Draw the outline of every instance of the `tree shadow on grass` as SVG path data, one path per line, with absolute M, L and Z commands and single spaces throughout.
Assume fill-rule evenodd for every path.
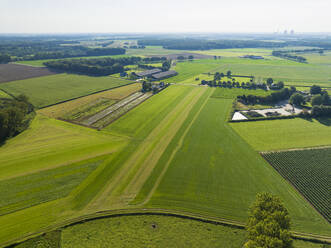
M 320 117 L 315 119 L 317 120 L 317 121 L 322 124 L 326 126 L 331 126 L 331 118 L 324 118 Z

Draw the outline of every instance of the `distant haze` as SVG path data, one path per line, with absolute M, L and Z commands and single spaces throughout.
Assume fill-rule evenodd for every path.
M 86 33 L 91 32 L 96 33 L 107 32 L 266 32 L 271 33 L 276 31 L 293 30 L 297 32 L 331 32 L 331 0 L 325 0 L 203 0 L 166 0 L 162 1 L 156 0 L 0 0 L 0 33 Z

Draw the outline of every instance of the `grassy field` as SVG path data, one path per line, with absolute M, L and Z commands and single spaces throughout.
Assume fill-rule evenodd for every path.
M 284 120 L 263 121 L 253 122 L 231 123 L 231 127 L 240 135 L 255 149 L 259 151 L 284 150 L 284 149 L 331 145 L 331 129 L 330 120 L 326 119 L 315 120 L 317 119 L 307 120 L 299 118 Z
M 264 153 L 263 156 L 281 175 L 292 183 L 314 206 L 330 223 L 331 221 L 331 208 L 330 204 L 331 198 L 329 188 L 331 164 L 331 148 L 326 148 L 322 149 L 308 149 L 291 151 Z
M 34 173 L 48 169 L 70 164 L 75 162 L 84 160 L 116 151 L 125 145 L 126 139 L 122 137 L 111 136 L 105 133 L 81 127 L 60 121 L 37 115 L 33 121 L 29 129 L 8 142 L 0 148 L 0 180 L 2 180 Z
M 49 201 L 61 198 L 66 196 L 88 176 L 101 162 L 103 158 L 99 156 L 99 158 L 72 164 L 53 169 L 43 171 L 6 180 L 0 181 L 0 215 L 6 214 L 26 208 Z
M 12 98 L 12 97 L 2 90 L 0 90 L 0 98 Z
M 230 88 L 232 89 L 226 88 L 221 88 L 217 87 L 211 97 L 216 98 L 224 98 L 233 99 L 237 97 L 239 95 L 243 95 L 243 94 L 247 95 L 252 94 L 252 95 L 265 96 L 270 94 L 270 92 L 263 90 L 259 89 L 255 90 L 244 89 L 238 88 Z
M 51 248 L 80 247 L 84 248 L 93 247 L 132 247 L 136 248 L 151 247 L 165 248 L 172 247 L 180 247 L 184 248 L 189 247 L 219 247 L 234 248 L 241 247 L 244 243 L 246 239 L 246 234 L 244 230 L 232 228 L 226 226 L 210 224 L 192 220 L 166 216 L 126 216 L 109 218 L 90 221 L 65 228 L 64 230 L 54 231 L 42 236 L 24 242 L 14 247 L 17 248 L 31 248 L 44 247 Z M 294 248 L 323 248 L 321 244 L 295 240 L 294 243 Z
M 193 116 L 187 119 L 158 162 L 155 169 L 138 196 L 138 199 L 144 199 L 147 207 L 175 209 L 211 215 L 244 222 L 247 217 L 247 211 L 257 192 L 266 191 L 279 195 L 284 201 L 292 217 L 295 230 L 330 234 L 330 226 L 296 191 L 245 142 L 237 135 L 225 121 L 232 102 L 231 100 L 210 98 L 195 121 Z M 191 124 L 192 118 L 194 122 Z
M 33 105 L 38 108 L 75 98 L 83 96 L 100 91 L 126 85 L 133 82 L 112 77 L 93 77 L 69 74 L 58 74 L 56 75 L 48 76 L 31 79 L 17 81 L 0 84 L 0 88 L 14 95 L 24 94 L 28 96 Z
M 61 117 L 64 118 L 69 115 L 70 116 L 76 114 L 80 112 L 84 112 L 83 110 L 89 106 L 93 106 L 99 102 L 103 99 L 111 101 L 116 101 L 120 100 L 137 91 L 141 89 L 141 84 L 137 83 L 133 83 L 125 86 L 109 90 L 94 94 L 83 97 L 70 101 L 62 103 L 45 108 L 38 110 L 38 113 L 40 113 L 53 118 L 57 118 Z

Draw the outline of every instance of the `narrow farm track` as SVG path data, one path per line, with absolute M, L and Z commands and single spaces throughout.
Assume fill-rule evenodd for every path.
M 182 147 L 183 143 L 184 140 L 188 132 L 192 126 L 195 121 L 198 117 L 202 110 L 204 108 L 208 101 L 209 97 L 213 94 L 214 90 L 214 88 L 208 95 L 208 96 L 192 120 L 182 136 L 178 144 L 174 150 L 173 151 L 169 159 L 163 169 L 161 173 L 157 179 L 153 187 L 149 193 L 144 201 L 140 204 L 138 205 L 143 205 L 147 203 L 149 201 L 156 190 L 161 181 L 169 166 L 176 154 L 178 150 Z
M 142 165 L 150 167 L 148 171 L 137 183 L 140 189 L 157 162 L 162 153 L 177 131 L 185 120 L 187 115 L 204 91 L 198 88 L 193 88 L 181 101 L 162 121 L 158 126 L 156 126 L 146 139 L 142 142 L 138 148 L 123 165 L 120 170 L 104 191 L 93 204 L 110 206 L 114 205 L 117 207 L 125 206 L 135 195 L 139 190 L 135 189 L 133 194 L 121 195 L 125 189 L 126 185 L 132 181 Z M 133 188 L 129 186 L 128 192 Z M 142 169 L 140 173 L 144 174 Z M 152 163 L 149 166 L 148 163 Z

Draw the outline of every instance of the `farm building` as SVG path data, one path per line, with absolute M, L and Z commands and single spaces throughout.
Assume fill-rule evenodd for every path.
M 173 70 L 169 70 L 169 71 L 162 72 L 155 74 L 154 73 L 151 77 L 156 80 L 159 80 L 175 76 L 178 74 L 177 72 Z
M 148 70 L 140 72 L 134 72 L 134 74 L 138 77 L 142 78 L 143 77 L 149 77 L 153 75 L 154 74 L 156 74 L 162 72 L 162 70 L 160 69 L 150 69 L 152 70 Z
M 255 59 L 263 59 L 265 58 L 261 56 L 251 55 L 243 55 L 245 56 L 240 56 L 240 58 L 244 58 Z

